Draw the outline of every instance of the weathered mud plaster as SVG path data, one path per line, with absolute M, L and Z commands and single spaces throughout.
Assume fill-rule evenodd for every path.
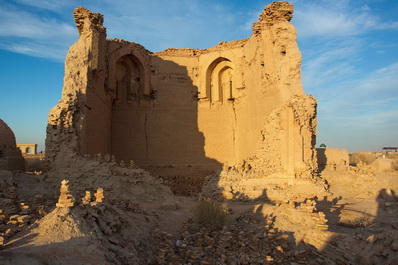
M 16 140 L 15 136 L 13 132 L 4 121 L 0 119 L 0 170 L 25 170 L 25 161 L 22 156 L 21 151 L 16 145 Z
M 279 1 L 267 6 L 262 13 L 258 22 L 253 24 L 253 34 L 247 39 L 227 43 L 223 41 L 211 49 L 169 49 L 154 54 L 138 44 L 116 39 L 106 39 L 106 31 L 103 25 L 103 16 L 80 7 L 75 10 L 74 14 L 80 38 L 70 49 L 66 60 L 64 85 L 61 102 L 50 111 L 46 145 L 46 159 L 51 166 L 68 163 L 68 158 L 81 155 L 102 153 L 115 155 L 116 159 L 128 162 L 133 159 L 137 166 L 152 170 L 162 168 L 172 174 L 184 175 L 184 168 L 189 168 L 189 174 L 206 174 L 224 168 L 233 168 L 237 170 L 249 170 L 254 174 L 282 174 L 292 176 L 309 176 L 316 168 L 314 142 L 316 130 L 316 102 L 314 98 L 304 94 L 300 77 L 301 56 L 296 41 L 296 30 L 290 22 L 294 7 L 286 1 Z

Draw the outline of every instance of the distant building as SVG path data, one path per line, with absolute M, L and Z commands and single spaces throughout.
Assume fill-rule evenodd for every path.
M 37 144 L 17 144 L 17 147 L 21 150 L 22 154 L 37 154 Z
M 398 147 L 384 147 L 382 148 L 383 152 L 394 152 L 392 151 L 398 152 Z

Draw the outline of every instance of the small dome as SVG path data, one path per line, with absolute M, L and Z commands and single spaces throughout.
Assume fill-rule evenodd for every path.
M 323 142 L 320 146 L 320 148 L 326 148 L 326 146 Z
M 15 136 L 13 132 L 4 121 L 0 119 L 0 170 L 24 170 L 25 166 L 25 161 L 21 154 L 21 152 L 16 146 L 16 140 Z
M 13 132 L 4 121 L 0 119 L 0 149 L 16 148 L 16 140 L 15 136 Z

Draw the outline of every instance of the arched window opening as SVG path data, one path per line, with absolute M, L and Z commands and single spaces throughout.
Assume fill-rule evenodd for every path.
M 227 100 L 233 100 L 234 84 L 235 86 L 233 65 L 231 61 L 225 58 L 218 58 L 210 65 L 207 72 L 206 96 L 211 102 L 219 102 L 221 103 Z
M 127 55 L 118 59 L 116 66 L 116 87 L 115 102 L 122 104 L 128 104 L 140 100 L 142 94 L 143 94 L 142 69 L 142 65 L 131 55 Z

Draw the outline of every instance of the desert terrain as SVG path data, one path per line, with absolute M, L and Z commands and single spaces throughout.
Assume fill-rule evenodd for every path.
M 170 49 L 153 54 L 139 44 L 117 39 L 107 39 L 102 15 L 80 7 L 75 9 L 74 15 L 80 38 L 70 49 L 65 64 L 65 78 L 61 101 L 49 112 L 45 158 L 26 162 L 17 147 L 12 129 L 0 119 L 0 264 L 290 264 L 398 264 L 398 152 L 354 153 L 330 147 L 316 148 L 316 99 L 304 93 L 300 78 L 301 55 L 296 44 L 295 29 L 290 23 L 294 7 L 283 0 L 267 6 L 253 25 L 253 35 L 248 39 L 219 44 L 211 49 Z
M 39 175 L 1 170 L 1 195 L 0 200 L 2 212 L 0 260 L 2 264 L 396 264 L 398 249 L 398 203 L 396 194 L 398 171 L 394 169 L 378 171 L 375 161 L 390 159 L 397 163 L 397 157 L 392 154 L 384 158 L 379 153 L 351 154 L 351 161 L 357 156 L 364 160 L 360 164 L 344 166 L 338 170 L 339 164 L 330 164 L 313 180 L 305 184 L 282 178 L 250 178 L 238 181 L 232 171 L 208 176 L 203 181 L 203 190 L 197 190 L 196 184 L 185 181 L 159 179 L 140 169 L 123 167 L 105 158 L 79 158 L 73 168 L 55 172 L 44 172 Z M 252 185 L 264 187 L 261 195 L 249 190 Z M 68 179 L 67 194 L 60 190 L 63 179 Z M 233 192 L 234 186 L 245 185 L 246 192 Z M 213 184 L 221 181 L 226 184 L 223 188 Z M 64 195 L 72 202 L 61 202 Z M 228 188 L 231 198 L 224 195 Z M 376 158 L 370 165 L 365 164 Z M 102 187 L 102 195 L 97 194 Z

